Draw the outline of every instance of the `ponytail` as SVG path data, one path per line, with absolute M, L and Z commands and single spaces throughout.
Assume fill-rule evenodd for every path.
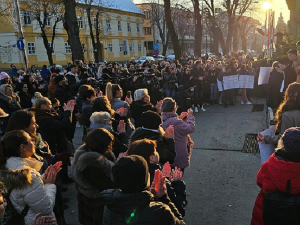
M 106 86 L 106 90 L 105 93 L 107 94 L 105 94 L 107 98 L 112 105 L 113 102 L 113 98 L 114 98 L 112 90 L 112 83 L 110 82 L 108 82 Z

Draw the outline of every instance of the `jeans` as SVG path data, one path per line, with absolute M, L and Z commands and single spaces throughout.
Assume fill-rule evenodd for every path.
M 174 99 L 175 97 L 175 89 L 165 89 L 165 95 L 166 97 L 170 97 Z
M 211 89 L 210 96 L 210 100 L 213 100 L 211 101 L 218 99 L 218 91 L 217 84 L 215 84 L 211 83 L 210 86 L 210 91 Z

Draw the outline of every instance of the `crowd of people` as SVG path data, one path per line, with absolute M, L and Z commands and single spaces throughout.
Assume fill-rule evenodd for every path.
M 245 88 L 219 91 L 218 84 L 222 86 L 224 76 L 237 75 L 248 75 L 257 76 L 257 71 L 252 67 L 253 57 L 242 53 L 225 56 L 217 56 L 198 58 L 190 58 L 184 52 L 180 59 L 169 62 L 165 60 L 138 62 L 133 58 L 128 62 L 120 64 L 115 62 L 99 64 L 92 62 L 88 64 L 77 60 L 63 68 L 53 65 L 50 69 L 45 65 L 39 70 L 33 65 L 27 72 L 17 69 L 13 63 L 10 72 L 0 72 L 0 119 L 1 123 L 0 160 L 1 172 L 0 219 L 3 224 L 65 224 L 64 211 L 68 201 L 62 194 L 66 190 L 65 183 L 74 181 L 77 190 L 78 210 L 78 221 L 83 224 L 184 224 L 185 209 L 187 204 L 184 177 L 185 168 L 189 167 L 194 142 L 189 135 L 195 131 L 195 121 L 194 112 L 206 111 L 205 107 L 215 103 L 226 107 L 233 104 L 240 94 L 240 104 L 251 104 L 250 96 Z M 280 134 L 287 128 L 299 124 L 285 125 L 286 111 L 293 110 L 290 103 L 279 107 L 276 117 Z M 285 102 L 291 101 L 291 97 L 296 95 L 298 87 L 291 79 L 285 82 L 286 95 Z M 73 141 L 76 127 L 83 126 L 82 145 L 75 151 Z M 269 77 L 271 81 L 277 75 L 290 68 L 274 62 L 273 67 L 276 74 Z M 3 196 L 7 201 L 6 213 L 4 215 Z M 276 104 L 272 108 L 277 108 L 281 100 L 276 99 Z M 16 176 L 20 177 L 19 182 L 11 182 Z M 269 99 L 276 95 L 269 95 L 268 102 L 274 102 Z M 269 137 L 259 136 L 263 141 Z M 279 79 L 275 80 L 278 88 Z M 278 141 L 279 136 L 272 137 Z M 289 77 L 282 75 L 282 79 Z

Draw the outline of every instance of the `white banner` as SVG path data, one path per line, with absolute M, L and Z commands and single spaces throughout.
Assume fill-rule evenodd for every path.
M 272 67 L 260 67 L 260 69 L 258 81 L 258 85 L 267 84 L 269 80 L 270 74 L 273 69 Z
M 239 88 L 239 82 L 238 75 L 232 75 L 228 76 L 224 76 L 223 79 L 223 84 L 224 90 L 235 89 L 235 88 Z
M 254 76 L 250 75 L 240 75 L 239 78 L 239 86 L 240 88 L 244 88 L 253 89 L 254 87 Z

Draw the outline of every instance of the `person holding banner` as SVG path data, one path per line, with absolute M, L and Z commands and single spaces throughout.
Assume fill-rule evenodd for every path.
M 246 88 L 241 88 L 241 102 L 242 106 L 244 104 L 252 105 L 252 104 L 248 99 L 246 91 Z M 249 75 L 248 71 L 246 69 L 246 65 L 244 64 L 242 65 L 241 66 L 241 67 L 237 72 L 238 75 Z

